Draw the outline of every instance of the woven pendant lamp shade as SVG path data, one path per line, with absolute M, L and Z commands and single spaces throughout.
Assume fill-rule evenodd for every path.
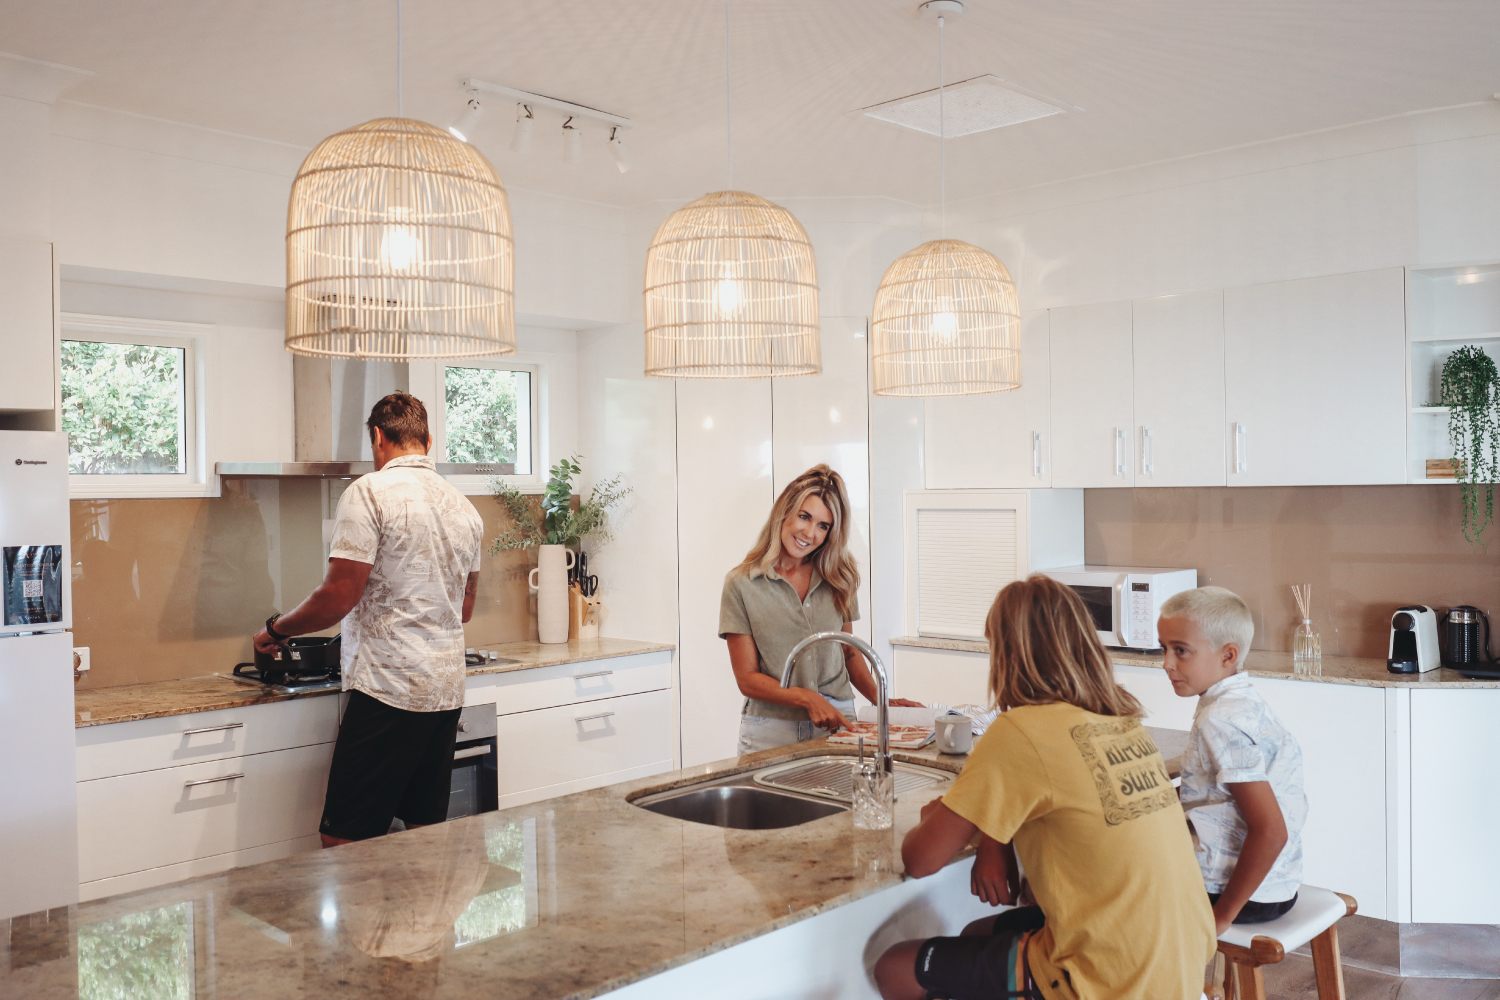
M 1016 288 L 1005 266 L 994 255 L 962 241 L 938 240 L 923 244 L 897 259 L 886 271 L 876 292 L 872 321 L 873 382 L 875 394 L 883 396 L 934 396 L 984 393 L 1020 388 L 1020 321 Z
M 705 196 L 677 210 L 661 224 L 647 252 L 644 285 L 645 337 L 645 375 L 664 377 L 697 378 L 749 378 L 821 373 L 817 280 L 813 249 L 803 228 L 789 211 L 750 193 L 723 190 Z
M 328 137 L 309 154 L 293 182 L 288 213 L 286 349 L 302 355 L 393 360 L 497 356 L 515 353 L 512 231 L 507 195 L 493 167 L 476 148 L 427 123 L 403 118 L 381 118 Z

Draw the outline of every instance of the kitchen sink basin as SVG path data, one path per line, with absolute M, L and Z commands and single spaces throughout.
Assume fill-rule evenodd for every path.
M 634 803 L 642 808 L 669 817 L 719 827 L 747 830 L 768 830 L 794 826 L 846 811 L 845 806 L 785 794 L 747 785 L 715 785 L 708 787 L 688 788 Z

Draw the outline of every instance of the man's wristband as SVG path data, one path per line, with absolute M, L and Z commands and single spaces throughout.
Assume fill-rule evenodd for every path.
M 272 624 L 282 616 L 280 614 L 274 614 L 265 622 L 265 629 L 269 637 L 278 643 L 284 643 L 291 637 L 277 633 Z

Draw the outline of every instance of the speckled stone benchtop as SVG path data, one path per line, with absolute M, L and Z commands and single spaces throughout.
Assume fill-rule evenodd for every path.
M 337 690 L 291 694 L 277 693 L 252 682 L 238 681 L 222 674 L 212 674 L 201 677 L 81 690 L 75 693 L 75 727 L 82 727 L 246 706 L 300 698 L 337 694 Z M 501 644 L 485 647 L 494 650 L 502 661 L 468 669 L 468 676 L 515 671 L 674 649 L 674 645 L 613 638 L 597 638 L 550 644 L 528 641 Z
M 855 831 L 847 812 L 782 829 L 759 831 L 724 829 L 660 816 L 630 804 L 631 797 L 727 775 L 775 760 L 854 750 L 813 741 L 424 828 L 11 920 L 8 961 L 0 962 L 0 996 L 53 1000 L 91 996 L 193 996 L 230 1000 L 558 998 L 588 999 L 884 890 L 903 879 L 897 843 L 946 783 L 900 797 L 893 831 Z M 939 755 L 930 748 L 895 756 L 957 772 L 966 758 Z M 166 985 L 182 975 L 197 991 L 131 992 L 129 986 Z
M 1407 675 L 1389 673 L 1384 659 L 1325 656 L 1321 658 L 1321 673 L 1311 674 L 1294 672 L 1292 653 L 1252 650 L 1247 658 L 1245 672 L 1252 676 L 1373 687 L 1398 687 L 1431 689 L 1500 688 L 1500 681 L 1470 679 L 1445 666 L 1424 673 Z M 896 646 L 951 650 L 987 654 L 989 650 L 987 641 L 921 637 L 897 637 L 889 641 Z M 1110 658 L 1118 665 L 1163 667 L 1162 655 L 1110 651 Z

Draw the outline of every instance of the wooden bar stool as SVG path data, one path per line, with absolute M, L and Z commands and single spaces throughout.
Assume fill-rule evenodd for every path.
M 1313 886 L 1302 885 L 1292 909 L 1277 919 L 1262 924 L 1232 925 L 1218 940 L 1217 952 L 1225 958 L 1224 1000 L 1265 1000 L 1266 994 L 1261 966 L 1280 963 L 1288 952 L 1309 943 L 1313 959 L 1319 1000 L 1346 1000 L 1336 922 L 1358 910 L 1356 900 L 1349 896 Z

